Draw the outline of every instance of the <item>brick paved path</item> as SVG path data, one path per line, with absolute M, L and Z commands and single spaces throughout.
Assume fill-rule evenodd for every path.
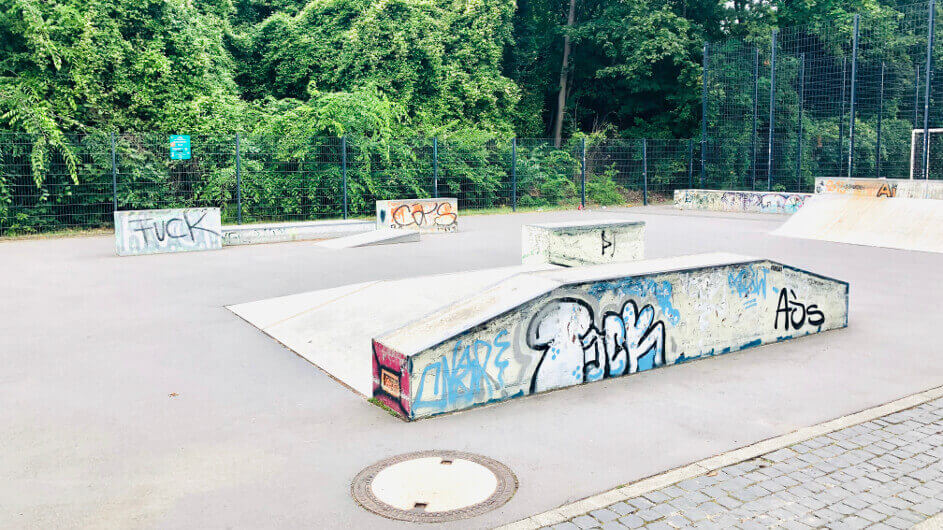
M 669 529 L 676 528 L 808 528 L 812 527 L 845 528 L 909 528 L 943 511 L 943 402 L 942 398 L 922 405 L 824 435 L 697 477 L 574 518 L 552 527 L 556 529 L 623 528 Z

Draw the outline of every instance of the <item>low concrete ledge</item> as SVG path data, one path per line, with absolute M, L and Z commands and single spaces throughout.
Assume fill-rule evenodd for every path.
M 644 257 L 644 222 L 611 219 L 570 222 L 561 222 L 524 225 L 522 229 L 522 264 L 549 263 L 564 266 L 576 266 L 638 260 Z
M 180 209 L 136 210 L 114 211 L 116 253 L 121 256 L 193 251 L 216 250 L 222 247 L 220 208 L 187 208 Z
M 324 221 L 289 222 L 245 225 L 231 225 L 223 228 L 223 245 L 227 246 L 298 241 L 328 239 L 368 232 L 374 230 L 374 222 L 359 220 L 329 220 Z
M 739 191 L 688 189 L 674 191 L 674 201 L 676 208 L 684 210 L 694 210 L 782 214 L 792 214 L 799 210 L 812 194 L 763 191 Z

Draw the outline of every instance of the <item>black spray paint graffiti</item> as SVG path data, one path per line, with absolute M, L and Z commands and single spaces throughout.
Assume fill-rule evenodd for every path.
M 609 311 L 603 315 L 601 330 L 597 327 L 593 310 L 584 300 L 566 297 L 547 303 L 532 319 L 527 330 L 527 344 L 531 348 L 542 352 L 530 385 L 531 393 L 637 372 L 665 364 L 665 327 L 662 321 L 654 321 L 655 311 L 651 305 L 646 305 L 640 311 L 633 300 L 626 301 L 620 313 Z
M 614 257 L 615 251 L 615 240 L 614 236 L 611 232 L 607 240 L 606 230 L 601 230 L 601 238 L 602 241 L 601 256 L 607 256 L 607 249 L 610 257 Z
M 199 226 L 208 213 L 204 212 L 193 222 L 185 210 L 180 217 L 160 220 L 154 218 L 132 219 L 127 222 L 134 227 L 133 231 L 140 233 L 146 245 L 150 244 L 149 235 L 152 231 L 157 242 L 163 242 L 168 238 L 175 239 L 188 238 L 192 241 L 196 241 L 195 233 L 199 231 L 206 232 L 219 237 L 219 233 L 213 230 Z
M 798 301 L 794 291 L 781 288 L 779 297 L 774 324 L 774 329 L 779 329 L 780 314 L 783 316 L 783 330 L 789 330 L 791 325 L 792 329 L 799 330 L 806 324 L 813 326 L 821 326 L 825 321 L 824 313 L 818 309 L 816 304 L 806 305 Z

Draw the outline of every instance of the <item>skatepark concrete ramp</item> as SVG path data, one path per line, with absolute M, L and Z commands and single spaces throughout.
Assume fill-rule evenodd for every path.
M 370 281 L 228 306 L 231 311 L 327 373 L 333 378 L 366 397 L 372 396 L 372 339 L 456 302 L 469 298 L 495 284 L 516 274 L 556 268 L 548 263 L 423 276 L 404 279 Z
M 420 240 L 420 231 L 397 229 L 381 229 L 358 234 L 331 239 L 318 243 L 317 245 L 325 248 L 338 249 L 410 242 L 415 242 Z
M 689 256 L 515 274 L 392 331 L 378 335 L 373 342 L 373 396 L 406 419 L 416 419 L 601 379 L 620 376 L 847 326 L 848 284 L 768 260 L 728 254 L 705 254 Z
M 943 253 L 943 202 L 931 199 L 863 197 L 859 196 L 826 194 L 815 196 L 806 202 L 803 208 L 771 234 L 782 236 L 889 248 Z

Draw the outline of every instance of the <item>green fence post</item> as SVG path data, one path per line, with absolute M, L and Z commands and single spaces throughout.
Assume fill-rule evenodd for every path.
M 850 179 L 853 175 L 855 131 L 856 97 L 856 87 L 857 62 L 859 39 L 859 26 L 860 14 L 854 14 L 854 26 L 850 91 L 850 107 L 849 130 L 848 172 L 848 176 Z
M 241 164 L 240 141 L 240 133 L 237 131 L 235 138 L 236 175 L 236 184 L 237 214 L 237 224 L 242 224 L 242 212 L 241 189 Z
M 882 60 L 881 68 L 879 99 L 878 119 L 876 131 L 876 140 L 875 155 L 876 159 L 875 163 L 876 167 L 876 177 L 881 179 L 881 161 L 882 125 L 884 109 L 885 75 L 885 62 Z
M 929 145 L 929 110 L 931 94 L 931 79 L 933 76 L 932 64 L 935 29 L 935 0 L 929 0 L 928 37 L 926 60 L 925 73 L 924 121 L 923 126 L 924 131 L 923 144 L 923 168 L 925 180 L 929 178 L 929 161 L 928 157 Z M 928 193 L 929 187 L 925 187 L 925 194 Z
M 708 84 L 708 77 L 709 69 L 708 62 L 709 46 L 706 42 L 703 47 L 702 87 L 702 116 L 700 145 L 701 151 L 700 156 L 701 162 L 699 188 L 703 189 L 706 169 L 706 153 L 707 131 L 707 106 Z
M 438 198 L 438 142 L 437 137 L 433 137 L 433 191 L 432 195 L 434 198 Z
M 751 139 L 751 190 L 756 190 L 756 171 L 757 167 L 756 158 L 757 151 L 758 93 L 759 48 L 754 46 L 753 90 L 752 134 Z
M 516 164 L 517 154 L 517 139 L 516 137 L 512 139 L 512 165 L 511 169 L 512 175 L 512 211 L 516 211 L 517 189 L 517 173 L 516 169 L 517 163 Z
M 110 134 L 111 160 L 113 192 L 113 212 L 118 211 L 117 192 L 117 177 L 116 154 L 116 150 L 115 135 L 113 131 Z
M 343 196 L 343 218 L 348 219 L 348 186 L 347 163 L 347 146 L 346 135 L 341 137 L 342 165 Z
M 797 192 L 802 192 L 801 169 L 802 154 L 803 116 L 804 92 L 805 60 L 805 55 L 803 52 L 800 56 L 799 79 L 798 102 L 798 120 L 797 143 L 796 177 L 797 183 Z
M 581 207 L 585 209 L 586 203 L 585 191 L 586 177 L 585 169 L 586 163 L 586 147 L 585 136 L 581 140 Z
M 839 165 L 838 170 L 838 176 L 841 176 L 843 170 L 844 158 L 842 153 L 844 137 L 844 120 L 846 89 L 846 69 L 847 57 L 842 57 L 842 72 L 840 104 L 839 130 L 837 157 Z
M 693 188 L 693 139 L 688 139 L 688 170 L 689 184 L 689 188 Z
M 648 174 L 647 151 L 647 139 L 642 139 L 642 156 L 643 191 L 643 205 L 647 206 L 648 202 Z
M 775 114 L 775 83 L 776 61 L 777 31 L 775 28 L 772 32 L 771 52 L 770 99 L 769 128 L 768 143 L 767 171 L 768 190 L 772 190 L 772 173 L 774 146 Z

